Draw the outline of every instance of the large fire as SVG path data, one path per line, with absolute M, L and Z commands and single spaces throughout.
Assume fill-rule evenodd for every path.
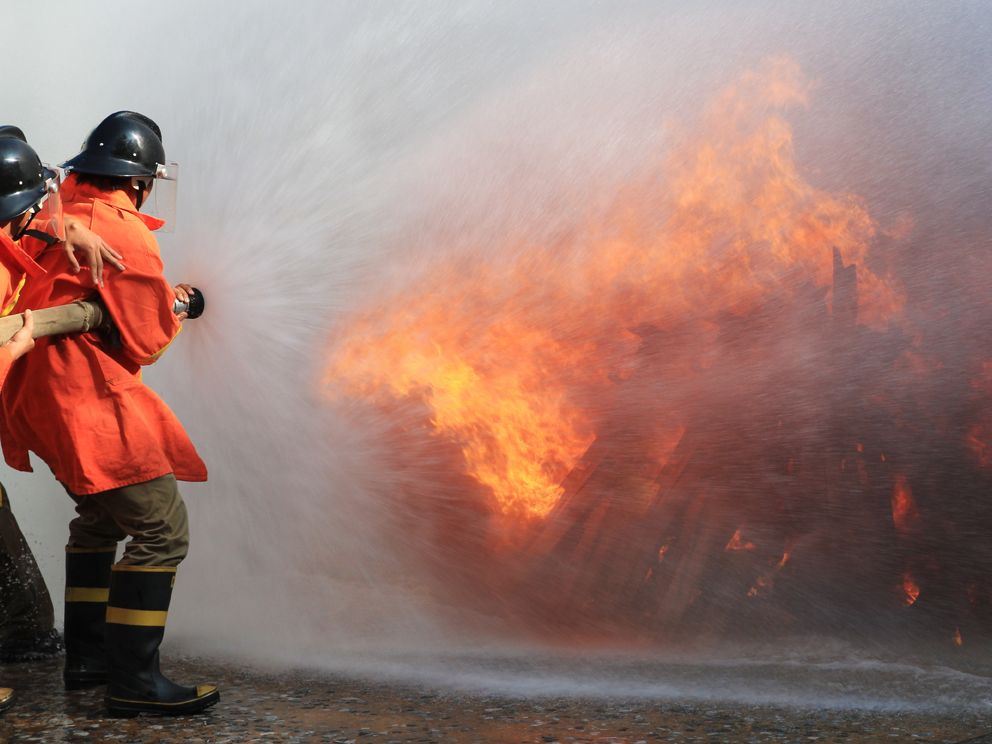
M 618 196 L 615 207 L 596 224 L 581 219 L 586 233 L 570 246 L 530 246 L 512 265 L 439 266 L 432 273 L 443 280 L 392 298 L 351 324 L 335 351 L 326 376 L 335 393 L 373 398 L 417 397 L 429 407 L 435 431 L 461 446 L 467 472 L 490 491 L 495 508 L 508 515 L 539 517 L 548 514 L 562 494 L 561 482 L 596 437 L 582 402 L 608 392 L 624 369 L 611 367 L 611 361 L 628 356 L 639 340 L 632 330 L 647 323 L 661 330 L 689 323 L 694 333 L 713 334 L 722 316 L 745 314 L 774 294 L 787 294 L 798 276 L 831 288 L 834 250 L 856 270 L 863 293 L 858 315 L 867 323 L 884 324 L 900 309 L 899 292 L 867 267 L 869 245 L 878 228 L 862 204 L 853 195 L 828 193 L 811 186 L 797 171 L 790 128 L 781 112 L 806 102 L 807 86 L 795 64 L 778 59 L 759 72 L 750 72 L 715 97 L 695 133 L 643 179 Z M 572 333 L 576 317 L 584 319 L 581 336 Z
M 404 405 L 418 406 L 433 440 L 458 450 L 460 474 L 478 487 L 463 495 L 493 520 L 453 525 L 447 510 L 444 529 L 495 529 L 503 538 L 484 543 L 492 566 L 512 552 L 516 561 L 501 577 L 489 570 L 472 573 L 472 583 L 487 582 L 503 597 L 519 593 L 555 623 L 613 624 L 620 611 L 665 627 L 692 617 L 712 620 L 732 595 L 784 627 L 832 602 L 861 612 L 863 597 L 849 588 L 852 574 L 908 612 L 933 612 L 945 640 L 958 621 L 941 614 L 959 598 L 930 588 L 946 560 L 930 547 L 923 524 L 929 502 L 913 493 L 928 474 L 907 464 L 899 449 L 924 427 L 902 403 L 910 386 L 932 378 L 935 368 L 904 317 L 905 294 L 871 253 L 880 238 L 906 238 L 908 220 L 881 226 L 858 196 L 819 189 L 804 177 L 797 160 L 788 113 L 805 108 L 811 88 L 794 62 L 776 58 L 721 89 L 664 155 L 646 159 L 643 174 L 616 193 L 609 209 L 574 215 L 575 230 L 568 238 L 541 244 L 510 238 L 498 258 L 442 259 L 416 280 L 348 320 L 333 344 L 324 382 L 328 396 L 360 400 L 387 412 Z M 987 466 L 989 429 L 979 420 L 959 439 Z M 885 560 L 876 560 L 880 541 L 896 546 Z M 882 369 L 892 372 L 893 385 L 874 384 Z M 861 371 L 866 354 L 877 371 Z

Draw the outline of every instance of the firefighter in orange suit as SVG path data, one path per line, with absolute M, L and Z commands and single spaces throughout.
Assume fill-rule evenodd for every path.
M 15 128 L 3 127 L 0 131 L 0 314 L 9 313 L 26 272 L 40 272 L 40 268 L 14 243 L 13 234 L 21 231 L 25 221 L 23 215 L 33 210 L 41 199 L 48 197 L 48 185 L 56 175 L 43 167 L 38 157 Z M 14 517 L 5 491 L 0 485 L 0 642 L 7 636 L 34 638 L 42 629 L 54 634 L 52 603 L 37 565 Z M 0 350 L 0 388 L 15 361 L 33 347 L 31 313 L 26 312 L 24 326 Z M 12 689 L 0 686 L 0 713 L 9 708 L 15 696 Z
M 159 650 L 178 566 L 188 549 L 187 514 L 176 480 L 205 481 L 207 470 L 176 416 L 141 379 L 140 368 L 156 361 L 180 331 L 182 317 L 172 311 L 177 292 L 164 279 L 163 266 L 153 233 L 163 222 L 139 211 L 158 180 L 169 176 L 160 130 L 151 119 L 129 111 L 110 115 L 93 130 L 80 153 L 64 165 L 71 173 L 62 188 L 63 211 L 103 238 L 121 254 L 128 270 L 106 276 L 103 288 L 94 288 L 84 275 L 70 273 L 58 251 L 43 253 L 37 261 L 48 274 L 24 288 L 18 307 L 46 308 L 98 295 L 116 328 L 112 338 L 98 332 L 39 339 L 33 352 L 12 367 L 0 403 L 0 439 L 8 465 L 30 471 L 29 450 L 46 462 L 76 504 L 77 516 L 70 524 L 66 564 L 66 687 L 108 683 L 106 702 L 111 715 L 196 713 L 219 701 L 218 689 L 209 685 L 186 687 L 171 682 L 159 671 Z M 117 543 L 130 536 L 121 560 L 114 564 Z
M 28 279 L 42 276 L 45 272 L 33 259 L 33 253 L 55 244 L 61 236 L 62 219 L 57 196 L 58 178 L 56 173 L 42 164 L 36 153 L 27 143 L 22 131 L 14 126 L 0 125 L 0 315 L 9 314 Z M 37 564 L 13 514 L 7 492 L 0 485 L 0 662 L 22 661 L 54 655 L 61 651 L 61 638 L 55 629 L 52 602 Z M 123 268 L 116 256 L 101 240 L 80 225 L 73 223 L 63 247 L 78 272 L 78 263 L 72 253 L 77 250 L 87 255 L 95 283 L 102 279 L 103 256 L 119 268 Z M 15 360 L 33 347 L 31 311 L 25 311 L 25 326 L 0 348 L 0 388 Z M 0 712 L 10 706 L 14 694 L 9 688 L 0 688 Z
M 32 582 L 28 590 L 32 595 L 28 604 L 33 608 L 39 603 L 44 611 L 46 600 L 49 616 L 51 612 L 51 602 L 32 556 L 9 509 L 5 492 L 0 486 L 0 540 L 3 544 L 4 553 L 11 553 L 11 558 L 23 560 L 25 555 L 30 559 L 30 567 L 37 578 L 37 583 Z M 25 324 L 11 339 L 0 348 L 0 387 L 14 361 L 32 349 L 34 343 L 32 336 L 33 324 L 29 310 L 25 314 Z M 10 287 L 10 274 L 7 268 L 9 255 L 18 249 L 6 231 L 0 231 L 0 285 L 0 291 Z M 14 694 L 12 688 L 0 687 L 0 713 L 8 709 L 13 702 Z M 44 593 L 43 597 L 35 598 L 33 594 L 37 592 L 39 587 Z M 1 601 L 8 602 L 6 595 Z

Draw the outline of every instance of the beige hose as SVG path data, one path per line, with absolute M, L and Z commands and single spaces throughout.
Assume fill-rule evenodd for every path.
M 89 331 L 102 325 L 105 317 L 105 309 L 96 301 L 77 301 L 69 304 L 33 311 L 34 323 L 33 338 L 69 333 Z M 18 314 L 0 318 L 0 344 L 6 343 L 23 325 L 23 315 Z

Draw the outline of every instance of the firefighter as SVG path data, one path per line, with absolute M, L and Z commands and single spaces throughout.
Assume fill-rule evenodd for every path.
M 0 484 L 0 656 L 16 658 L 10 651 L 12 643 L 23 652 L 33 651 L 40 655 L 58 653 L 59 641 L 53 626 L 53 612 L 51 600 L 37 565 L 13 515 L 6 492 Z M 13 235 L 21 232 L 28 219 L 25 214 L 37 215 L 42 204 L 50 198 L 50 189 L 55 187 L 55 173 L 43 167 L 38 157 L 14 127 L 0 127 L 0 306 L 2 314 L 8 314 L 27 273 L 36 274 L 40 269 L 14 242 Z M 0 388 L 5 380 L 13 362 L 33 348 L 33 322 L 30 311 L 26 311 L 24 326 L 6 343 L 0 346 Z M 0 688 L 0 713 L 10 707 L 14 697 L 11 688 Z
M 43 165 L 19 128 L 0 124 L 0 220 L 2 239 L 0 247 L 0 316 L 10 313 L 28 279 L 43 275 L 44 271 L 33 259 L 38 253 L 51 247 L 62 238 L 62 219 L 57 196 L 58 174 Z M 63 641 L 54 627 L 54 616 L 51 599 L 35 560 L 12 512 L 9 496 L 0 484 L 0 663 L 42 658 L 60 653 Z M 77 221 L 69 220 L 62 247 L 74 272 L 81 270 L 74 253 L 80 252 L 95 284 L 102 281 L 104 260 L 123 271 L 118 255 L 101 239 Z
M 39 339 L 33 352 L 12 368 L 0 402 L 0 439 L 8 465 L 30 472 L 29 449 L 46 462 L 76 504 L 77 517 L 70 523 L 66 557 L 66 687 L 79 687 L 107 682 L 106 705 L 112 715 L 130 716 L 142 713 L 194 714 L 218 702 L 220 694 L 213 685 L 181 686 L 167 679 L 159 670 L 159 653 L 177 570 L 188 549 L 187 513 L 176 480 L 206 481 L 207 470 L 175 414 L 141 381 L 140 368 L 156 361 L 181 330 L 181 317 L 172 312 L 178 291 L 167 284 L 153 231 L 165 223 L 140 210 L 154 189 L 173 176 L 174 167 L 167 163 L 159 127 L 144 115 L 124 111 L 110 115 L 92 131 L 79 154 L 64 164 L 70 173 L 62 188 L 63 210 L 115 247 L 128 271 L 108 273 L 101 288 L 67 269 L 59 252 L 43 253 L 38 261 L 48 274 L 27 286 L 18 305 L 38 309 L 98 296 L 116 327 L 112 338 L 96 333 Z M 121 559 L 114 564 L 117 543 L 130 536 Z
M 52 611 L 51 600 L 37 566 L 10 510 L 5 491 L 0 484 L 0 559 L 2 566 L 0 577 L 0 599 L 3 603 L 4 616 L 9 615 L 18 621 L 18 629 L 27 623 L 28 628 L 35 630 L 46 627 L 53 635 L 55 630 L 51 627 Z M 33 323 L 30 312 L 26 310 L 24 326 L 6 343 L 0 346 L 0 386 L 13 361 L 29 351 L 35 345 L 32 337 Z M 2 281 L 5 267 L 5 254 L 14 245 L 5 232 L 0 231 L 0 281 Z M 14 691 L 10 688 L 0 687 L 0 713 L 6 711 L 14 702 Z M 54 644 L 56 652 L 58 647 L 56 634 Z M 40 647 L 35 640 L 35 649 Z
M 0 661 L 14 661 L 57 654 L 62 646 L 54 627 L 54 615 L 51 599 L 37 564 L 14 516 L 8 494 L 0 484 Z M 41 205 L 50 199 L 49 188 L 55 188 L 56 174 L 44 168 L 36 154 L 12 127 L 1 127 L 0 132 L 0 316 L 10 312 L 25 281 L 30 276 L 38 276 L 42 270 L 15 242 L 29 218 L 38 214 Z M 16 354 L 24 353 L 27 349 L 13 342 L 0 350 L 0 386 L 7 374 Z
M 19 128 L 0 124 L 0 315 L 9 314 L 28 279 L 45 273 L 30 254 L 51 247 L 61 236 L 61 213 L 57 197 L 57 173 L 43 165 Z M 62 647 L 61 639 L 54 627 L 54 614 L 50 596 L 36 562 L 14 516 L 7 491 L 0 484 L 0 662 L 25 661 L 59 654 Z M 118 255 L 104 241 L 77 222 L 71 221 L 63 247 L 69 258 L 70 270 L 78 273 L 80 268 L 74 252 L 82 253 L 95 283 L 102 281 L 104 259 L 123 271 Z M 25 326 L 9 341 L 0 348 L 0 387 L 14 361 L 33 347 L 33 322 L 27 309 Z M 0 688 L 0 712 L 10 706 L 14 693 L 8 688 Z
M 5 489 L 0 484 L 0 592 L 2 631 L 27 631 L 31 649 L 38 655 L 50 655 L 59 651 L 58 637 L 52 626 L 53 614 L 51 600 L 37 565 L 10 509 Z M 30 312 L 26 310 L 24 326 L 6 343 L 0 346 L 0 386 L 14 360 L 30 351 L 34 344 L 32 336 L 33 322 Z M 6 283 L 6 257 L 9 250 L 15 247 L 6 232 L 0 230 L 0 282 Z M 14 690 L 0 686 L 0 714 L 8 709 L 14 701 Z

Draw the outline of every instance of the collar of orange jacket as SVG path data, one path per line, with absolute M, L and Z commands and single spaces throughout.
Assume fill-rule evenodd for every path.
M 124 190 L 105 191 L 91 184 L 79 183 L 75 174 L 70 174 L 60 189 L 62 200 L 67 203 L 85 201 L 98 201 L 131 214 L 141 220 L 152 231 L 159 229 L 165 225 L 165 221 L 138 211 Z
M 16 242 L 11 239 L 6 233 L 0 231 L 0 260 L 9 270 L 16 266 L 26 275 L 33 277 L 44 275 L 46 271 Z

